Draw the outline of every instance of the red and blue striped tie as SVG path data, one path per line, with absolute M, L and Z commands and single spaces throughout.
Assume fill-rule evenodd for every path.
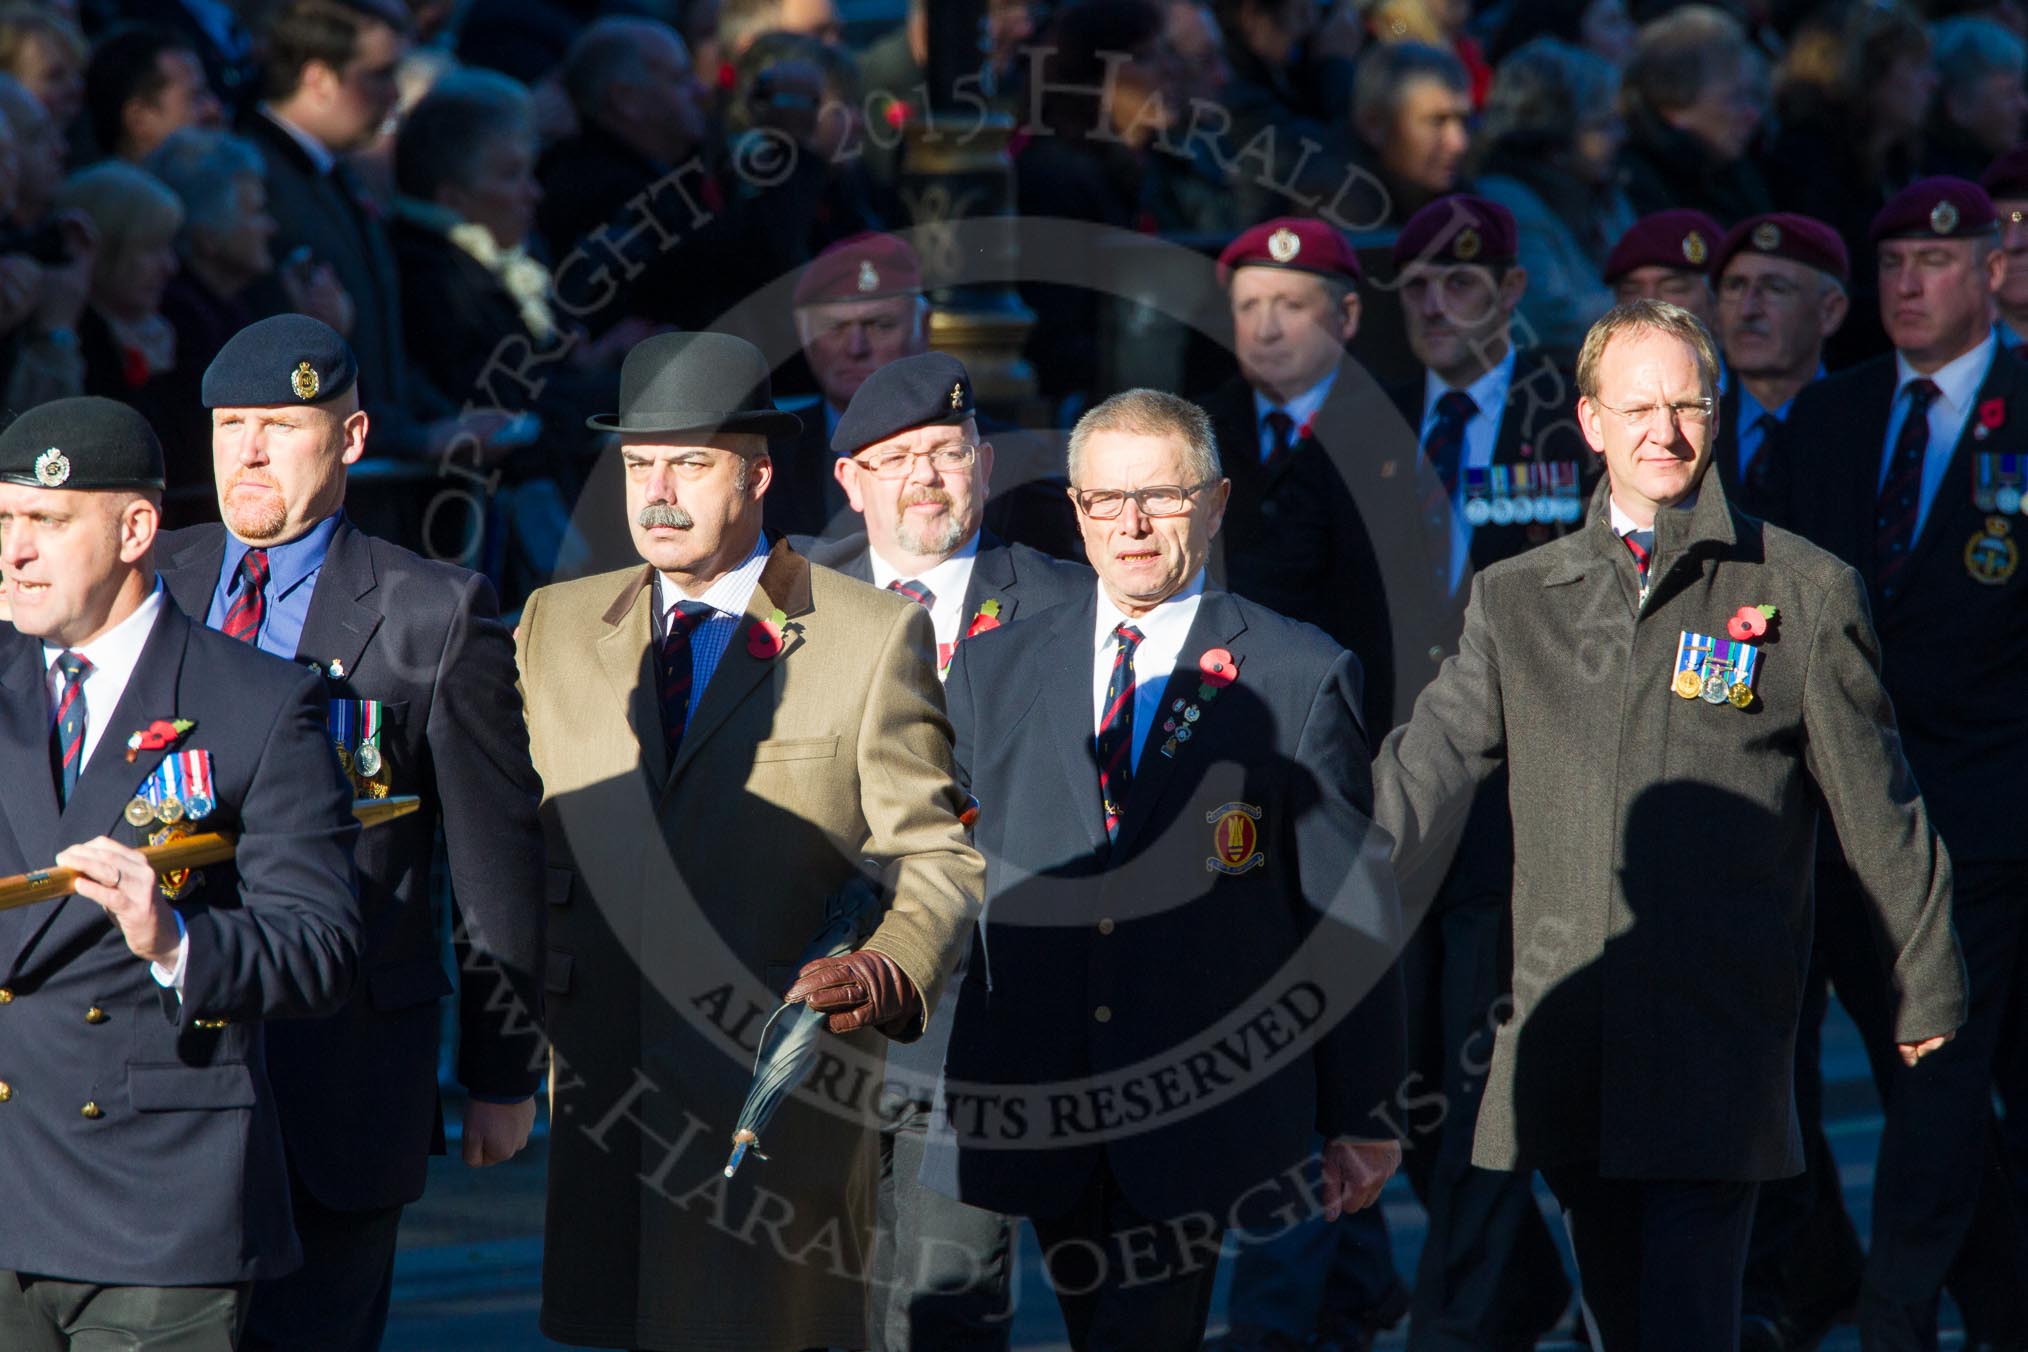
M 265 587 L 271 574 L 266 549 L 249 549 L 243 557 L 237 593 L 223 620 L 222 631 L 226 636 L 251 644 L 256 642 L 265 613 Z
M 927 609 L 933 608 L 935 600 L 934 591 L 916 579 L 897 579 L 888 583 L 888 590 L 906 597 Z
M 684 736 L 693 681 L 692 635 L 697 627 L 713 613 L 712 607 L 700 602 L 681 601 L 669 613 L 667 633 L 658 654 L 658 692 L 664 728 L 667 764 L 673 767 Z
M 52 757 L 55 763 L 60 804 L 67 804 L 81 771 L 87 723 L 87 706 L 82 694 L 82 683 L 93 669 L 91 662 L 80 654 L 66 650 L 57 657 L 54 667 L 65 678 L 57 699 L 53 732 Z
M 1134 652 L 1144 635 L 1136 627 L 1123 623 L 1115 628 L 1116 649 L 1096 739 L 1101 797 L 1108 840 L 1115 839 L 1132 775 L 1132 750 L 1134 743 L 1134 701 L 1135 695 Z

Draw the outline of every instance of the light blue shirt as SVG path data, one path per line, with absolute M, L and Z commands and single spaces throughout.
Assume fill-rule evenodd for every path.
M 270 576 L 265 591 L 265 611 L 255 640 L 258 649 L 293 662 L 298 659 L 298 648 L 317 579 L 343 514 L 335 513 L 292 542 L 266 548 Z M 228 533 L 221 571 L 206 618 L 207 627 L 220 630 L 242 583 L 241 563 L 252 546 Z
M 1453 524 L 1448 584 L 1454 594 L 1460 588 L 1469 560 L 1472 529 L 1463 516 L 1464 484 L 1463 468 L 1486 468 L 1493 463 L 1499 430 L 1517 361 L 1517 351 L 1510 345 L 1507 355 L 1463 390 L 1472 400 L 1476 411 L 1466 422 L 1457 480 L 1452 493 Z M 1438 422 L 1437 406 L 1443 395 L 1452 389 L 1434 373 L 1426 371 L 1424 409 L 1417 445 L 1425 447 Z
M 669 613 L 679 601 L 694 601 L 710 607 L 714 613 L 692 629 L 690 643 L 692 678 L 686 714 L 686 724 L 693 717 L 712 674 L 738 631 L 769 554 L 764 536 L 760 537 L 746 560 L 714 583 L 701 597 L 687 597 L 658 571 L 655 580 L 656 608 L 654 634 L 658 648 L 669 630 Z
M 1776 423 L 1784 423 L 1793 407 L 1794 397 L 1773 409 L 1767 409 L 1760 405 L 1747 386 L 1742 383 L 1738 414 L 1739 424 L 1736 437 L 1738 449 L 1738 470 L 1742 481 L 1753 460 L 1765 441 L 1768 429 L 1760 425 L 1763 415 L 1770 415 Z M 1813 379 L 1822 379 L 1826 369 L 1820 364 Z
M 1269 414 L 1279 408 L 1291 418 L 1291 447 L 1300 439 L 1299 432 L 1307 424 L 1312 422 L 1326 400 L 1335 382 L 1337 371 L 1335 367 L 1325 378 L 1305 392 L 1284 404 L 1276 405 L 1256 388 L 1253 394 L 1257 439 L 1260 459 L 1264 464 L 1274 451 L 1274 435 L 1267 421 Z
M 1936 493 L 1975 408 L 1978 392 L 1999 349 L 1997 337 L 1990 333 L 1981 344 L 1927 376 L 1940 390 L 1928 409 L 1929 436 L 1923 464 L 1914 539 L 1920 537 Z M 1884 442 L 1875 492 L 1884 491 L 1893 457 L 1893 451 L 1912 403 L 1907 383 L 1922 376 L 1897 352 L 1897 387 Z

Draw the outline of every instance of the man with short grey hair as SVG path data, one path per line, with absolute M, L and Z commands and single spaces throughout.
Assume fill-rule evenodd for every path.
M 1473 1158 L 1484 1169 L 1539 1168 L 1562 1204 L 1576 1254 L 1592 1344 L 1603 1352 L 1702 1352 L 1740 1345 L 1742 1279 L 1758 1184 L 1797 1173 L 1803 1163 L 1794 1102 L 1794 1053 L 1812 926 L 1812 849 L 1822 803 L 1840 832 L 1885 940 L 1900 1000 L 1887 1036 L 1909 1065 L 1940 1047 L 1966 1017 L 1964 967 L 1951 926 L 1951 869 L 1903 756 L 1860 577 L 1828 552 L 1735 510 L 1710 467 L 1718 359 L 1708 331 L 1680 306 L 1645 300 L 1617 307 L 1591 329 L 1578 362 L 1579 425 L 1606 465 L 1581 530 L 1476 575 L 1460 647 L 1376 760 L 1377 805 L 1411 909 L 1443 876 L 1478 783 L 1505 766 L 1514 827 L 1513 1014 L 1495 1033 Z
M 1384 214 L 1376 220 L 1372 212 L 1347 208 L 1344 221 L 1353 229 L 1402 224 L 1432 200 L 1459 189 L 1470 144 L 1471 89 L 1469 74 L 1455 55 L 1440 48 L 1412 42 L 1377 44 L 1360 59 L 1350 120 L 1357 146 L 1354 159 L 1373 173 L 1383 194 Z

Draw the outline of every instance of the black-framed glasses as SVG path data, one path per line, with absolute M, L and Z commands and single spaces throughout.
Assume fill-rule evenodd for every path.
M 1189 510 L 1191 497 L 1217 481 L 1208 480 L 1190 485 L 1153 485 L 1134 490 L 1067 490 L 1082 513 L 1093 520 L 1113 520 L 1120 516 L 1128 499 L 1132 499 L 1141 515 L 1152 518 L 1171 517 L 1185 514 Z

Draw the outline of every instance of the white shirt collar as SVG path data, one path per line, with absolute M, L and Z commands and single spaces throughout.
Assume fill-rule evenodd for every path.
M 702 596 L 691 598 L 658 571 L 655 575 L 658 615 L 665 616 L 680 601 L 692 600 L 709 606 L 720 615 L 735 618 L 743 617 L 768 557 L 767 541 L 762 537 L 757 538 L 753 550 L 741 564 L 715 581 Z
M 1205 589 L 1206 573 L 1202 568 L 1186 586 L 1139 618 L 1130 619 L 1115 604 L 1106 592 L 1103 580 L 1097 584 L 1097 608 L 1094 636 L 1094 651 L 1101 654 L 1109 653 L 1115 627 L 1130 623 L 1143 634 L 1142 650 L 1147 651 L 1152 643 L 1173 651 L 1179 651 L 1197 611 Z M 1166 676 L 1170 663 L 1146 670 L 1158 670 Z M 1144 666 L 1137 657 L 1137 671 Z
M 1474 418 L 1496 416 L 1504 407 L 1517 361 L 1517 349 L 1510 343 L 1506 355 L 1464 389 L 1475 405 Z M 1438 400 L 1453 388 L 1432 371 L 1425 371 L 1424 425 L 1434 416 Z
M 304 151 L 320 174 L 329 174 L 336 163 L 336 156 L 319 140 L 280 114 L 269 104 L 263 102 L 258 111 L 287 135 Z
M 162 611 L 165 593 L 158 575 L 150 592 L 129 616 L 89 643 L 69 650 L 83 656 L 91 665 L 82 685 L 87 716 L 86 741 L 80 752 L 86 766 L 137 667 L 142 652 Z M 66 649 L 44 641 L 42 650 L 52 699 L 61 689 L 62 677 L 54 671 L 56 661 Z M 146 711 L 149 717 L 166 716 L 170 710 Z
M 1926 377 L 1938 386 L 1940 398 L 1953 417 L 1961 417 L 1971 406 L 1995 353 L 1998 338 L 1990 329 L 1985 339 L 1976 347 L 1947 363 Z M 1897 378 L 1896 393 L 1897 399 L 1908 381 L 1922 377 L 1897 349 L 1896 356 Z
M 961 597 L 968 585 L 971 570 L 979 548 L 979 532 L 975 531 L 949 558 L 920 573 L 904 574 L 895 569 L 869 540 L 868 551 L 874 585 L 884 588 L 896 580 L 914 580 L 927 585 L 940 602 L 947 596 Z
M 1611 525 L 1616 535 L 1623 537 L 1636 531 L 1653 529 L 1652 525 L 1645 527 L 1636 524 L 1632 517 L 1623 511 L 1616 499 L 1609 493 L 1609 505 Z M 1697 502 L 1698 494 L 1694 492 L 1673 508 L 1662 508 L 1657 510 L 1692 510 Z
M 1276 403 L 1256 387 L 1253 394 L 1256 429 L 1260 427 L 1269 413 L 1277 409 L 1284 410 L 1298 429 L 1312 422 L 1333 388 L 1339 370 L 1335 365 L 1322 380 L 1294 398 L 1282 403 Z

